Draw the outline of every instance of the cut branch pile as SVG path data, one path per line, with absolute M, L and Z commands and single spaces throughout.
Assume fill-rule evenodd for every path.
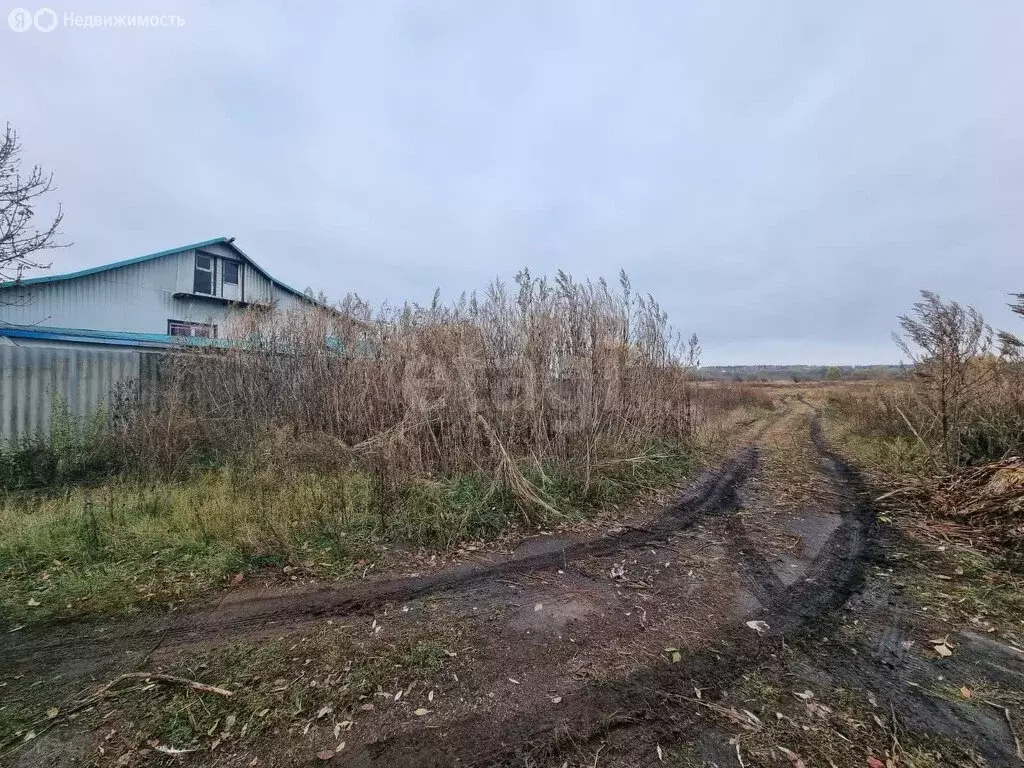
M 1015 457 L 968 468 L 955 473 L 936 477 L 921 477 L 891 495 L 891 500 L 900 506 L 907 506 L 927 520 L 934 522 L 927 526 L 932 534 L 945 538 L 970 538 L 974 546 L 990 550 L 995 545 L 1018 556 L 1024 555 L 1024 458 Z

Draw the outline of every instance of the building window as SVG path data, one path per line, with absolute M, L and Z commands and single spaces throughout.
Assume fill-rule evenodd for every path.
M 238 280 L 239 265 L 237 262 L 228 260 L 223 260 L 223 282 L 226 284 L 238 285 Z
M 216 325 L 174 320 L 168 320 L 168 335 L 175 336 L 202 338 L 216 338 L 217 334 L 217 330 Z
M 195 258 L 194 281 L 193 292 L 211 295 L 214 295 L 213 264 L 213 260 L 210 256 L 202 255 L 197 253 Z

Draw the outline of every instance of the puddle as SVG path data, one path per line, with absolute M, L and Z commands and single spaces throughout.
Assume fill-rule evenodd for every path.
M 811 515 L 793 520 L 788 527 L 802 539 L 802 546 L 801 557 L 806 560 L 812 560 L 818 555 L 825 543 L 840 524 L 843 519 L 838 515 L 827 514 L 823 515 Z M 780 578 L 786 579 L 781 573 Z M 784 570 L 797 570 L 787 568 Z

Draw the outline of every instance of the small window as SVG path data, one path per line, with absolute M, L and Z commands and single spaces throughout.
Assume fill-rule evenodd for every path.
M 239 266 L 237 262 L 228 260 L 223 260 L 223 282 L 226 284 L 238 285 L 238 276 Z
M 197 253 L 195 261 L 193 292 L 211 295 L 214 293 L 213 288 L 214 283 L 213 278 L 213 258 L 203 255 Z
M 189 322 L 185 321 L 168 320 L 168 335 L 173 336 L 204 338 L 216 338 L 217 326 L 210 324 Z

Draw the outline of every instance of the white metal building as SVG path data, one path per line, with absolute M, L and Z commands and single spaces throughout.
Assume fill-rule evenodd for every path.
M 271 276 L 235 245 L 234 238 L 222 237 L 67 274 L 37 277 L 0 285 L 0 344 L 61 346 L 78 345 L 113 347 L 165 347 L 183 338 L 221 338 L 232 314 L 252 305 L 287 309 L 299 302 L 313 301 L 300 292 Z

